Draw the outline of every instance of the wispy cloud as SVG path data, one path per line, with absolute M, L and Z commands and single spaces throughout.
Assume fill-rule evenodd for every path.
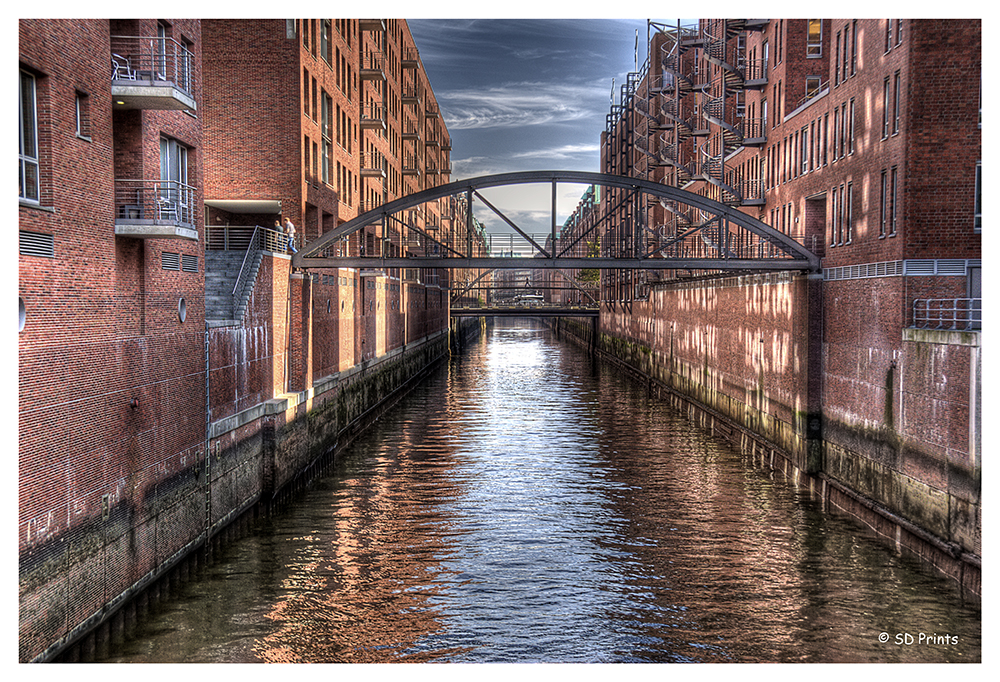
M 553 123 L 592 119 L 603 112 L 597 106 L 603 103 L 605 85 L 562 83 L 527 82 L 480 88 L 469 88 L 444 92 L 438 98 L 449 130 L 504 128 L 545 125 Z

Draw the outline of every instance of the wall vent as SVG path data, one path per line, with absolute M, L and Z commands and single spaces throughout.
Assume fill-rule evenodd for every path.
M 183 254 L 181 257 L 182 270 L 185 272 L 194 273 L 198 273 L 198 255 L 193 255 Z
M 162 268 L 165 270 L 171 270 L 180 271 L 180 254 L 167 252 L 163 252 L 161 256 Z
M 24 231 L 19 231 L 19 251 L 20 255 L 41 257 L 54 258 L 54 236 L 50 234 L 43 234 Z

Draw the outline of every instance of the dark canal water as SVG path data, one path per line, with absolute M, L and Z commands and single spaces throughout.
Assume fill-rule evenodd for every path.
M 595 662 L 971 662 L 980 660 L 981 606 L 964 601 L 956 586 L 870 536 L 853 521 L 822 512 L 818 501 L 777 474 L 756 468 L 726 445 L 705 435 L 616 369 L 595 364 L 580 350 L 553 340 L 549 331 L 532 321 L 507 321 L 407 396 L 293 506 L 269 518 L 253 535 L 234 542 L 177 598 L 161 607 L 109 662 Z

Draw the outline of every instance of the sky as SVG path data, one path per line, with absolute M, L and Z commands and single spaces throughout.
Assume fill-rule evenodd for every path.
M 620 87 L 629 72 L 636 70 L 636 30 L 638 34 L 638 64 L 646 60 L 647 20 L 638 19 L 407 19 L 410 29 L 451 139 L 452 180 L 516 171 L 555 170 L 600 171 L 600 139 L 612 101 L 618 102 Z M 482 193 L 522 228 L 533 233 L 547 233 L 551 219 L 551 186 L 521 186 L 514 188 L 495 188 Z M 559 184 L 557 221 L 560 225 L 575 208 L 586 187 Z M 509 231 L 500 218 L 488 210 L 476 212 L 490 232 Z

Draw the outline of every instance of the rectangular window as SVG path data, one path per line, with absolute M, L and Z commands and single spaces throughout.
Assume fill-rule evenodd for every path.
M 981 232 L 981 210 L 982 206 L 981 197 L 981 161 L 976 165 L 975 184 L 974 213 L 974 232 Z
M 836 246 L 838 241 L 837 226 L 838 204 L 839 199 L 837 187 L 833 187 L 831 191 L 831 206 L 830 227 L 831 237 L 830 246 Z
M 896 135 L 899 131 L 900 123 L 900 72 L 896 71 L 893 78 L 894 86 L 893 109 L 892 122 L 892 133 Z
M 848 154 L 853 154 L 855 149 L 854 145 L 855 137 L 855 101 L 852 97 L 849 102 L 849 119 L 848 124 L 849 128 L 848 137 Z
M 331 44 L 330 40 L 331 36 L 331 19 L 322 19 L 321 38 L 321 54 L 324 60 L 329 64 L 331 60 L 330 48 Z
M 814 98 L 819 94 L 821 85 L 821 77 L 817 76 L 806 76 L 806 98 Z
M 809 128 L 807 126 L 802 128 L 800 137 L 801 143 L 800 159 L 801 167 L 801 173 L 804 174 L 809 170 L 808 164 L 809 160 Z
M 851 243 L 853 236 L 853 212 L 852 208 L 853 200 L 853 184 L 849 181 L 846 186 L 845 207 L 845 243 Z
M 885 42 L 884 48 L 884 52 L 887 52 L 891 49 L 892 45 L 893 23 L 893 19 L 886 19 Z
M 822 19 L 809 19 L 807 31 L 807 45 L 806 54 L 810 57 L 818 57 L 822 56 Z
M 852 21 L 851 44 L 851 76 L 856 75 L 857 55 L 857 20 Z
M 848 48 L 850 28 L 850 25 L 845 25 L 844 30 L 844 39 L 842 53 L 842 78 L 845 82 L 848 77 L 849 53 Z
M 898 214 L 897 201 L 898 196 L 897 189 L 897 167 L 893 166 L 890 170 L 889 187 L 889 203 L 888 226 L 888 236 L 895 236 L 897 229 L 897 218 Z
M 76 135 L 82 138 L 90 139 L 90 126 L 89 97 L 86 93 L 76 92 L 76 99 L 75 104 L 76 108 L 75 112 L 76 122 Z
M 36 203 L 40 202 L 39 163 L 37 115 L 36 88 L 36 80 L 33 75 L 22 70 L 20 74 L 19 115 L 19 198 Z
M 190 222 L 190 204 L 193 198 L 188 182 L 188 149 L 175 140 L 168 138 L 160 138 L 160 186 L 157 198 L 157 218 L 180 222 Z
M 902 41 L 903 36 L 902 19 L 896 19 L 896 45 L 900 45 Z
M 841 33 L 838 31 L 835 36 L 834 74 L 834 86 L 838 85 L 840 81 L 840 57 Z
M 888 194 L 887 173 L 884 169 L 881 173 L 880 183 L 879 226 L 879 237 L 883 239 L 886 235 L 886 231 L 888 211 Z
M 883 84 L 883 111 L 882 134 L 883 139 L 887 138 L 889 134 L 890 116 L 890 79 L 886 77 Z

